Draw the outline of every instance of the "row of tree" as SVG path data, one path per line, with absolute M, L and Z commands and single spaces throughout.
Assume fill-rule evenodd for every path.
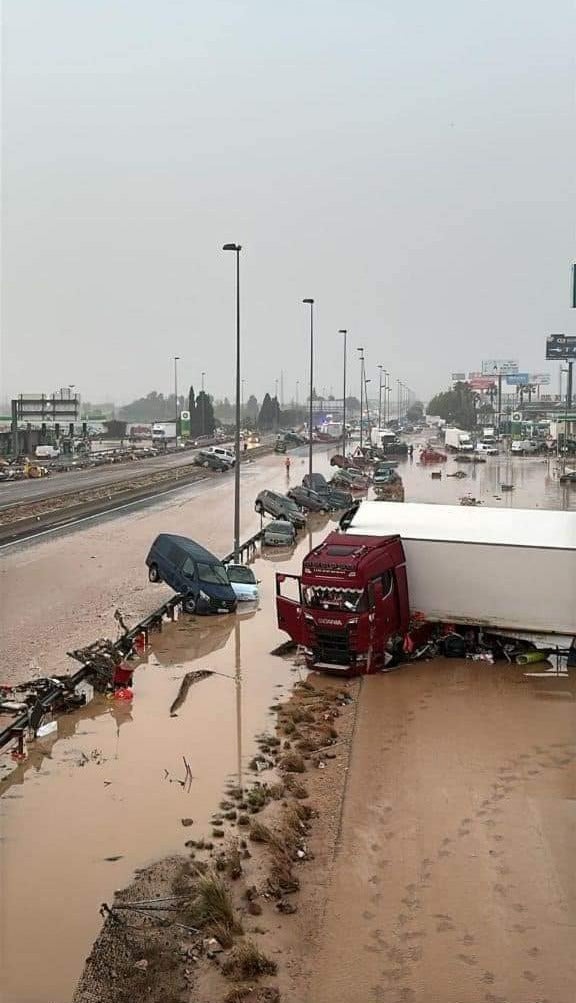
M 427 407 L 427 415 L 440 417 L 445 420 L 447 424 L 456 426 L 464 430 L 472 430 L 477 424 L 479 419 L 488 418 L 493 412 L 493 405 L 485 401 L 465 383 L 457 382 L 452 389 L 435 395 L 430 401 Z

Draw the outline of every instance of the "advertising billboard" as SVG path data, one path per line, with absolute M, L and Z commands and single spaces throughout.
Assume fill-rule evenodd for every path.
M 518 372 L 519 366 L 518 361 L 513 359 L 487 359 L 482 361 L 482 375 L 492 375 L 500 373 L 504 375 L 513 374 Z
M 495 382 L 493 378 L 478 376 L 468 380 L 468 384 L 471 390 L 482 391 L 489 390 L 495 386 Z
M 463 372 L 454 372 L 451 374 L 451 378 L 453 382 L 460 382 L 465 380 L 467 375 Z
M 533 385 L 549 385 L 551 381 L 551 377 L 549 373 L 533 373 L 535 374 L 530 374 L 529 383 Z
M 521 373 L 519 372 L 514 374 L 510 374 L 506 376 L 506 382 L 508 385 L 515 386 L 528 385 L 530 382 L 529 373 Z
M 576 359 L 576 336 L 567 336 L 563 334 L 554 334 L 547 337 L 546 342 L 546 360 L 572 360 Z

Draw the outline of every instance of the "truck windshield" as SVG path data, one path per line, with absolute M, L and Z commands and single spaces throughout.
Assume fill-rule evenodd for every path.
M 321 587 L 313 586 L 305 586 L 303 590 L 304 604 L 310 608 L 335 609 L 351 612 L 358 612 L 365 608 L 364 590 Z

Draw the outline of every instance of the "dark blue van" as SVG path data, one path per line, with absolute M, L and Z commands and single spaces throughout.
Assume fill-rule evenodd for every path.
M 236 610 L 237 600 L 228 578 L 226 570 L 220 560 L 200 545 L 193 541 L 181 536 L 172 534 L 160 534 L 153 543 L 146 560 L 149 571 L 150 582 L 164 582 L 185 598 L 185 608 L 188 612 L 205 613 L 230 613 Z

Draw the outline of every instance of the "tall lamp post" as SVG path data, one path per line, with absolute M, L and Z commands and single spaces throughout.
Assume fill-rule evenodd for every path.
M 201 376 L 202 405 L 201 412 L 201 433 L 203 437 L 205 434 L 205 395 L 204 397 L 205 389 L 205 379 L 206 373 L 202 371 Z
M 174 386 L 175 406 L 174 404 L 175 412 L 175 433 L 176 447 L 178 444 L 178 420 L 179 422 L 178 413 L 178 374 L 177 369 L 180 358 L 179 356 L 175 356 L 173 360 L 174 362 Z
M 365 394 L 366 414 L 367 433 L 367 437 L 368 445 L 370 445 L 371 439 L 371 427 L 370 406 L 368 394 L 368 385 L 372 380 L 369 378 L 365 378 L 364 383 Z
M 379 395 L 378 418 L 378 424 L 379 430 L 382 426 L 382 393 L 383 389 L 382 376 L 384 371 L 383 367 L 380 363 L 378 366 L 379 372 Z
M 364 381 L 364 347 L 360 347 L 356 349 L 359 353 L 361 371 L 360 376 L 360 450 L 362 450 L 363 442 L 363 403 Z
M 236 259 L 236 346 L 235 415 L 236 419 L 235 430 L 235 465 L 234 470 L 235 474 L 234 487 L 234 557 L 237 562 L 239 558 L 240 538 L 240 411 L 241 386 L 240 363 L 240 257 L 241 245 L 233 243 L 223 244 L 223 251 L 235 251 Z
M 314 375 L 314 337 L 313 318 L 314 298 L 304 298 L 303 303 L 310 305 L 310 378 L 309 401 L 309 475 L 312 476 L 313 470 L 313 445 L 312 441 L 313 425 L 313 391 L 314 385 L 313 381 Z
M 347 373 L 347 329 L 340 329 L 338 333 L 344 335 L 343 360 L 343 431 L 342 435 L 343 451 L 343 455 L 346 456 L 346 397 L 347 389 L 346 385 Z

